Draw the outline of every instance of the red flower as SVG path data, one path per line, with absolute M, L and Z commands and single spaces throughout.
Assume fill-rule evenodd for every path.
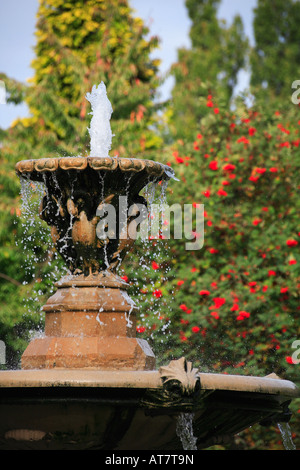
M 128 277 L 125 275 L 120 277 L 126 282 L 128 282 L 129 278 L 128 280 Z
M 177 163 L 184 163 L 184 159 L 182 157 L 176 156 L 175 158 Z
M 290 239 L 286 241 L 287 246 L 291 247 L 296 246 L 298 245 L 298 241 L 293 239 Z
M 238 304 L 234 304 L 231 308 L 230 310 L 232 311 L 236 311 L 239 310 L 239 305 Z
M 209 248 L 209 250 L 208 251 L 213 254 L 215 254 L 219 252 L 219 250 L 214 248 Z
M 197 333 L 201 330 L 200 329 L 198 326 L 193 326 L 192 328 L 192 332 Z
M 257 219 L 259 218 L 255 219 L 252 221 L 253 226 L 254 225 L 255 226 L 259 225 L 262 221 L 262 219 Z
M 271 167 L 269 170 L 269 171 L 274 173 L 278 172 L 278 169 L 275 167 Z
M 213 298 L 214 304 L 215 304 L 215 308 L 219 308 L 226 303 L 226 299 L 225 298 L 217 297 L 215 298 Z
M 276 276 L 276 272 L 273 270 L 269 270 L 268 273 L 269 276 Z
M 252 127 L 250 127 L 248 131 L 249 135 L 252 136 L 256 133 L 256 128 Z
M 179 307 L 181 310 L 186 311 L 187 311 L 187 306 L 185 304 L 181 304 Z
M 153 291 L 153 296 L 155 296 L 157 298 L 163 297 L 161 296 L 163 295 L 161 290 L 159 289 L 155 289 L 157 290 Z
M 290 132 L 290 131 L 284 128 L 282 124 L 278 124 L 277 126 L 282 132 L 288 134 L 289 136 Z
M 213 311 L 212 313 L 211 311 L 211 316 L 215 317 L 213 318 L 219 319 L 220 318 L 218 312 Z
M 245 311 L 240 311 L 240 312 L 236 319 L 240 321 L 241 320 L 245 320 L 243 319 L 248 318 L 250 317 L 250 313 Z
M 219 114 L 219 108 L 215 108 L 214 111 L 215 114 Z
M 221 196 L 227 196 L 228 194 L 225 190 L 221 189 L 220 188 L 217 192 L 218 195 Z
M 244 136 L 243 136 L 237 140 L 238 143 L 242 143 L 247 144 L 249 143 L 249 140 Z
M 146 331 L 146 327 L 142 326 L 137 326 L 136 329 L 138 333 L 142 333 Z
M 218 169 L 218 162 L 214 160 L 209 163 L 209 168 L 214 171 Z
M 294 364 L 293 358 L 290 356 L 286 356 L 286 362 L 289 364 Z
M 213 107 L 213 102 L 210 100 L 208 100 L 206 106 L 209 107 Z
M 199 295 L 210 295 L 210 291 L 206 290 L 201 290 L 199 293 Z
M 203 195 L 208 198 L 209 198 L 211 194 L 209 190 L 207 190 L 203 192 Z
M 185 283 L 184 282 L 183 280 L 179 280 L 177 283 L 178 286 L 180 286 Z
M 257 182 L 259 178 L 259 176 L 257 176 L 251 175 L 249 178 L 250 181 Z
M 152 268 L 155 270 L 159 269 L 159 265 L 154 261 L 152 261 Z
M 223 166 L 223 170 L 228 171 L 232 171 L 237 167 L 233 164 L 227 164 Z
M 287 293 L 289 289 L 287 288 L 289 287 L 282 287 L 280 291 L 282 293 Z
M 293 259 L 289 261 L 289 265 L 293 265 L 297 264 L 297 261 L 294 259 Z

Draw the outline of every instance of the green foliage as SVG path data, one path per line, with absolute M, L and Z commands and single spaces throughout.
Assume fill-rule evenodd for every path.
M 288 0 L 283 2 L 282 0 L 258 0 L 257 6 L 255 10 L 254 27 L 255 38 L 256 44 L 250 57 L 251 69 L 252 67 L 251 84 L 254 88 L 263 86 L 263 94 L 269 97 L 269 93 L 283 98 L 287 97 L 291 89 L 291 85 L 294 80 L 298 79 L 300 70 L 300 58 L 299 45 L 300 37 L 299 26 L 300 14 L 300 4 L 298 1 Z
M 20 104 L 24 100 L 26 92 L 26 85 L 11 78 L 7 77 L 7 75 L 3 73 L 0 73 L 0 80 L 4 81 L 5 82 L 6 94 L 6 99 L 8 103 Z
M 172 106 L 169 112 L 168 121 L 172 134 L 179 138 L 193 138 L 193 131 L 199 124 L 201 120 L 206 114 L 205 110 L 199 106 L 199 100 L 212 93 L 218 92 L 218 96 L 228 105 L 237 81 L 238 71 L 245 66 L 245 58 L 248 46 L 248 41 L 245 37 L 241 18 L 237 15 L 230 26 L 220 23 L 217 18 L 217 8 L 220 2 L 215 0 L 187 0 L 186 4 L 192 23 L 190 32 L 191 44 L 191 49 L 178 49 L 178 60 L 172 67 L 171 73 L 175 79 L 175 85 L 172 91 Z

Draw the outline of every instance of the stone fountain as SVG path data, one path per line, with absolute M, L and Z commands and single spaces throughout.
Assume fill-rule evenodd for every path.
M 222 442 L 257 422 L 263 425 L 290 421 L 289 403 L 300 394 L 293 382 L 280 379 L 273 374 L 264 378 L 202 373 L 181 357 L 156 370 L 154 354 L 147 342 L 136 337 L 136 316 L 139 308 L 127 294 L 128 284 L 118 276 L 117 269 L 133 245 L 138 229 L 136 214 L 146 213 L 146 200 L 139 194 L 148 184 L 170 179 L 175 175 L 168 166 L 149 160 L 108 156 L 111 140 L 109 120 L 112 110 L 103 84 L 87 95 L 92 105 L 93 113 L 91 124 L 91 154 L 87 157 L 42 158 L 37 160 L 20 161 L 16 166 L 17 175 L 22 179 L 44 183 L 45 191 L 40 207 L 40 217 L 50 226 L 53 243 L 68 267 L 69 274 L 56 282 L 56 290 L 43 307 L 45 314 L 45 335 L 31 341 L 21 359 L 22 370 L 0 371 L 0 449 L 67 450 L 190 450 L 203 449 Z M 106 217 L 109 210 L 118 215 L 116 223 L 108 226 Z

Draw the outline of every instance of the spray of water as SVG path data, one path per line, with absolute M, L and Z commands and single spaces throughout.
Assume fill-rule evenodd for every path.
M 91 93 L 86 94 L 87 100 L 91 103 L 92 111 L 92 117 L 89 130 L 90 136 L 90 157 L 108 157 L 111 147 L 112 137 L 112 133 L 110 125 L 110 120 L 113 110 L 110 102 L 107 96 L 105 84 L 102 81 L 97 88 L 94 84 Z
M 25 305 L 24 312 L 24 317 L 29 320 L 37 315 L 40 317 L 40 328 L 36 330 L 36 324 L 30 333 L 31 338 L 43 335 L 43 327 L 44 315 L 41 309 L 41 300 L 44 295 L 50 296 L 54 289 L 54 283 L 66 271 L 57 254 L 53 249 L 49 227 L 38 217 L 40 203 L 44 194 L 45 188 L 43 183 L 34 183 L 22 177 L 20 178 L 21 188 L 20 192 L 21 196 L 21 222 L 23 235 L 19 243 L 25 258 L 22 268 L 24 271 L 24 296 L 23 301 Z
M 194 437 L 193 430 L 193 420 L 194 416 L 193 413 L 181 413 L 177 418 L 177 422 L 176 431 L 177 435 L 180 439 L 184 450 L 197 450 L 197 438 Z
M 165 260 L 170 260 L 170 253 L 167 253 L 167 243 L 163 238 L 164 217 L 163 208 L 166 204 L 167 190 L 167 184 L 153 183 L 149 183 L 144 190 L 143 197 L 147 200 L 148 214 L 148 227 L 147 232 L 148 236 L 137 240 L 134 250 L 137 253 L 128 259 L 128 264 L 131 264 L 132 259 L 136 259 L 139 268 L 135 269 L 135 264 L 131 270 L 131 294 L 136 299 L 140 309 L 138 317 L 138 330 L 146 331 L 147 340 L 153 341 L 152 346 L 157 356 L 160 357 L 161 346 L 165 350 L 168 339 L 171 335 L 170 326 L 171 310 L 170 312 L 171 304 L 170 299 L 172 292 L 166 291 L 164 287 L 170 275 L 171 265 Z M 153 293 L 163 292 L 162 297 L 156 297 Z M 152 207 L 154 207 L 159 213 L 153 215 Z M 125 266 L 125 274 L 127 270 L 127 266 Z M 156 265 L 157 269 L 152 267 Z
M 296 450 L 296 447 L 293 441 L 290 427 L 288 423 L 278 423 L 277 425 L 282 437 L 283 443 L 285 450 Z

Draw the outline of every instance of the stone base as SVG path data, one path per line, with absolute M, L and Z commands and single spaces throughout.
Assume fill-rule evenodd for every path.
M 155 367 L 155 357 L 151 349 L 146 341 L 137 338 L 117 337 L 45 337 L 33 340 L 26 349 L 22 357 L 22 369 L 50 369 L 55 368 L 84 369 L 88 368 L 92 369 L 111 370 L 153 370 Z
M 48 300 L 43 308 L 45 315 L 45 337 L 34 339 L 29 345 L 22 356 L 21 363 L 23 369 L 51 369 L 55 368 L 76 369 L 121 370 L 153 370 L 155 366 L 155 357 L 151 349 L 146 341 L 136 338 L 136 314 L 138 309 L 127 294 L 126 290 L 128 285 L 115 275 L 108 273 L 105 277 L 103 274 L 96 276 L 68 276 L 55 285 L 59 288 Z

